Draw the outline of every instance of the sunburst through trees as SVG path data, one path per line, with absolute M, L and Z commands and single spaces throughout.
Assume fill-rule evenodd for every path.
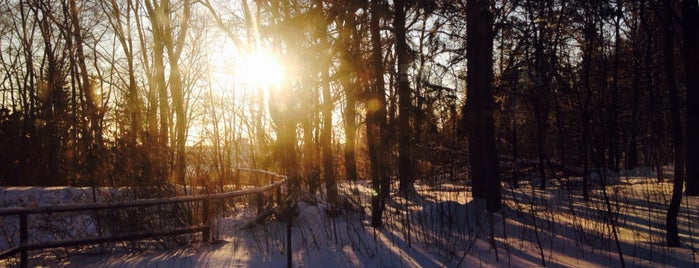
M 286 0 L 282 1 L 174 0 L 86 0 L 9 0 L 0 2 L 0 152 L 0 185 L 152 186 L 161 185 L 199 186 L 218 191 L 263 183 L 235 172 L 240 167 L 270 170 L 289 175 L 295 190 L 325 197 L 334 205 L 341 206 L 337 185 L 346 181 L 371 180 L 371 226 L 380 227 L 394 187 L 406 198 L 416 195 L 414 184 L 456 182 L 469 187 L 469 195 L 488 200 L 489 212 L 500 210 L 502 183 L 525 181 L 539 185 L 541 190 L 562 185 L 579 185 L 570 190 L 589 201 L 591 191 L 608 186 L 606 178 L 631 170 L 651 169 L 660 181 L 671 177 L 676 184 L 666 225 L 672 234 L 686 178 L 689 195 L 697 195 L 695 120 L 697 55 L 697 1 L 612 1 L 504 0 L 490 1 Z M 677 234 L 670 235 L 671 245 L 679 245 Z

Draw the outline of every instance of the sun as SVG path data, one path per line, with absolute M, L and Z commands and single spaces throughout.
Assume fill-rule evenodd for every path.
M 256 88 L 261 87 L 269 89 L 279 87 L 285 78 L 285 70 L 278 60 L 269 53 L 261 51 L 257 51 L 249 54 L 242 55 L 236 63 L 234 70 L 234 79 L 240 86 Z
M 278 90 L 287 77 L 284 66 L 273 53 L 268 52 L 262 48 L 257 48 L 252 51 L 248 51 L 236 49 L 231 41 L 224 40 L 216 45 L 212 45 L 208 54 L 210 66 L 208 72 L 208 77 L 211 87 L 209 87 L 213 95 L 220 96 L 227 96 L 231 94 L 240 94 L 252 96 L 260 93 L 272 90 Z

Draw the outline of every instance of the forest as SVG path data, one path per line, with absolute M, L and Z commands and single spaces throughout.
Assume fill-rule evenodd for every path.
M 603 209 L 611 213 L 616 193 L 607 191 L 624 176 L 652 177 L 654 183 L 668 185 L 669 199 L 663 201 L 665 246 L 682 247 L 677 225 L 682 201 L 699 195 L 699 56 L 699 0 L 624 0 L 602 1 L 551 0 L 278 0 L 1 0 L 0 9 L 0 186 L 149 187 L 175 184 L 217 193 L 261 183 L 254 178 L 240 173 L 241 168 L 267 170 L 286 175 L 293 190 L 321 198 L 338 209 L 346 201 L 343 184 L 365 181 L 370 189 L 369 211 L 372 228 L 384 227 L 392 198 L 416 196 L 423 185 L 460 185 L 472 198 L 485 200 L 487 213 L 502 211 L 508 189 L 531 187 L 531 191 L 566 187 L 566 193 L 585 202 L 604 202 Z M 616 237 L 614 216 L 608 218 Z

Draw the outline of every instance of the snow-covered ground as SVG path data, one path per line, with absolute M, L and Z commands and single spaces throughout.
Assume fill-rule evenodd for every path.
M 294 267 L 531 267 L 535 266 L 570 267 L 620 267 L 621 262 L 610 222 L 612 217 L 615 221 L 624 262 L 629 267 L 694 267 L 698 256 L 699 197 L 684 198 L 680 218 L 680 236 L 684 245 L 678 249 L 665 247 L 664 221 L 671 188 L 671 183 L 641 177 L 623 177 L 607 188 L 612 212 L 608 212 L 600 187 L 592 188 L 590 203 L 585 204 L 575 183 L 555 184 L 542 192 L 524 181 L 517 189 L 506 186 L 503 190 L 505 207 L 497 214 L 484 213 L 483 204 L 470 198 L 469 189 L 460 184 L 438 183 L 431 185 L 425 182 L 417 185 L 418 195 L 404 197 L 393 194 L 387 205 L 384 228 L 370 228 L 369 203 L 371 192 L 366 182 L 342 184 L 343 200 L 349 209 L 335 216 L 329 216 L 327 203 L 310 199 L 298 203 L 299 215 L 292 222 L 292 258 Z M 215 236 L 217 242 L 210 244 L 196 242 L 165 250 L 160 247 L 123 247 L 118 243 L 105 248 L 100 246 L 32 252 L 31 264 L 45 266 L 92 267 L 286 267 L 286 223 L 272 219 L 260 224 L 253 223 L 255 210 L 251 207 L 236 206 L 216 221 Z M 82 202 L 90 202 L 91 188 L 66 188 L 0 188 L 0 203 L 1 207 Z M 56 227 L 33 229 L 35 241 L 49 237 L 78 236 L 94 232 L 94 226 L 88 218 L 74 215 L 69 218 L 35 219 L 37 226 L 47 226 L 42 220 L 53 222 Z M 5 249 L 16 241 L 16 221 L 7 217 L 0 220 L 0 251 Z M 0 267 L 16 265 L 16 259 L 0 261 Z M 62 236 L 51 234 L 60 227 Z M 115 192 L 108 189 L 99 189 L 101 193 Z

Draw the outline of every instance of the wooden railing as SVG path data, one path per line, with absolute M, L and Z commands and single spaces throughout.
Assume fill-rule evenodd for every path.
M 251 195 L 257 195 L 259 205 L 261 201 L 263 193 L 276 189 L 277 202 L 281 204 L 281 187 L 288 182 L 286 176 L 262 170 L 248 169 L 239 168 L 240 171 L 257 173 L 270 176 L 269 184 L 261 187 L 214 194 L 191 196 L 182 196 L 167 198 L 144 199 L 128 201 L 102 202 L 29 207 L 13 207 L 0 209 L 0 217 L 19 216 L 19 245 L 0 252 L 0 261 L 20 253 L 20 267 L 28 267 L 28 251 L 62 247 L 77 246 L 113 242 L 140 240 L 175 235 L 197 233 L 201 232 L 203 240 L 208 242 L 210 238 L 212 223 L 211 225 L 210 205 L 211 201 Z M 201 224 L 172 229 L 114 235 L 103 237 L 93 237 L 78 239 L 29 243 L 28 234 L 29 226 L 28 215 L 35 214 L 49 214 L 56 213 L 123 209 L 139 207 L 149 207 L 168 204 L 193 203 L 202 202 L 202 220 Z

